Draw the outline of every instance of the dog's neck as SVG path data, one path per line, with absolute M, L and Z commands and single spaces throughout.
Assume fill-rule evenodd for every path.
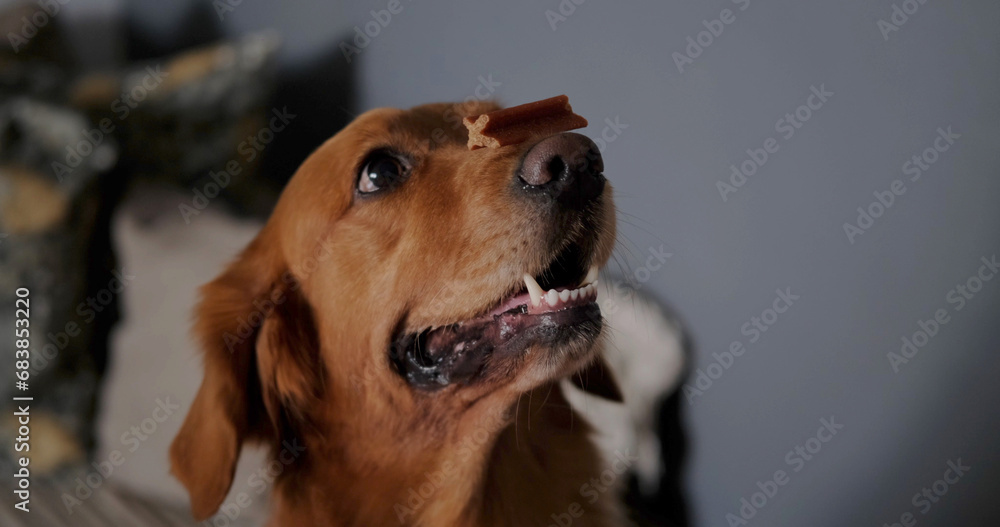
M 581 486 L 601 474 L 601 459 L 589 439 L 590 427 L 572 410 L 556 383 L 549 384 L 524 395 L 505 407 L 476 409 L 464 413 L 458 422 L 436 422 L 439 416 L 419 416 L 424 425 L 414 430 L 390 430 L 387 423 L 372 423 L 367 432 L 348 440 L 348 444 L 333 444 L 317 435 L 306 439 L 306 452 L 323 458 L 324 463 L 308 463 L 278 485 L 275 525 L 408 525 L 461 526 L 530 525 L 555 523 L 554 517 L 570 514 L 576 526 L 612 525 L 614 489 L 584 493 Z

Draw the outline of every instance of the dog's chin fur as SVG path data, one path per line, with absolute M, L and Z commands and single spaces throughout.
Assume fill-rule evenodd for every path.
M 615 491 L 581 498 L 580 487 L 605 469 L 588 437 L 591 428 L 570 408 L 557 382 L 570 376 L 595 394 L 618 394 L 600 359 L 601 320 L 553 341 L 527 341 L 523 347 L 483 357 L 479 369 L 462 381 L 429 388 L 413 386 L 388 360 L 389 343 L 402 331 L 451 324 L 477 316 L 517 290 L 524 274 L 541 274 L 568 240 L 586 247 L 587 264 L 602 265 L 610 258 L 616 228 L 610 185 L 587 211 L 569 212 L 542 207 L 511 192 L 513 175 L 530 143 L 497 149 L 467 150 L 458 118 L 496 109 L 491 103 L 426 105 L 407 111 L 384 109 L 369 111 L 314 152 L 292 178 L 263 231 L 218 278 L 202 287 L 194 329 L 204 353 L 205 374 L 200 390 L 171 449 L 172 472 L 189 489 L 195 518 L 204 519 L 215 513 L 227 495 L 241 446 L 249 440 L 270 445 L 277 460 L 287 460 L 290 444 L 305 448 L 282 472 L 273 487 L 273 525 L 415 525 L 442 526 L 545 525 L 573 506 L 574 526 L 618 525 Z M 359 196 L 355 191 L 358 169 L 367 153 L 383 147 L 405 154 L 414 168 L 403 185 L 380 196 Z

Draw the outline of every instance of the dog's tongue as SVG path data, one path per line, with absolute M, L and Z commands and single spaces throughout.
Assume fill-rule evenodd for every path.
M 530 296 L 527 292 L 523 292 L 509 298 L 487 314 L 488 317 L 493 317 L 500 314 L 523 305 L 527 306 L 531 304 L 531 300 Z
M 428 388 L 439 387 L 450 384 L 467 382 L 477 375 L 489 357 L 506 354 L 504 350 L 521 349 L 524 344 L 517 344 L 534 335 L 551 334 L 560 327 L 585 320 L 600 319 L 600 310 L 591 298 L 582 309 L 565 309 L 545 311 L 538 313 L 527 313 L 513 308 L 524 304 L 517 295 L 504 304 L 513 306 L 498 314 L 486 316 L 429 331 L 421 335 L 412 334 L 393 343 L 392 353 L 397 366 L 412 384 Z M 525 293 L 526 302 L 530 304 L 530 297 Z
M 400 337 L 391 344 L 391 357 L 398 370 L 411 384 L 428 388 L 469 381 L 479 373 L 488 357 L 504 354 L 504 350 L 523 349 L 529 339 L 552 338 L 562 327 L 600 318 L 600 310 L 596 303 L 597 287 L 595 267 L 585 286 L 574 288 L 561 287 L 545 291 L 533 280 L 526 284 L 530 289 L 513 295 L 482 316 L 419 333 L 411 333 Z
M 518 324 L 518 318 L 525 318 L 516 311 L 491 316 L 485 316 L 462 323 L 435 329 L 423 335 L 411 335 L 408 339 L 394 343 L 393 353 L 408 380 L 415 385 L 430 388 L 469 381 L 481 368 L 485 359 L 493 353 L 494 349 L 508 341 L 523 324 Z

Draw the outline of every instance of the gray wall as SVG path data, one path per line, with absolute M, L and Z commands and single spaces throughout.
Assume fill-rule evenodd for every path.
M 988 282 L 961 308 L 946 295 L 978 272 L 981 257 L 1000 253 L 1000 149 L 999 3 L 908 0 L 637 2 L 585 1 L 553 30 L 544 12 L 559 9 L 559 0 L 476 3 L 402 0 L 403 9 L 357 57 L 362 107 L 405 106 L 472 95 L 482 75 L 500 83 L 495 95 L 514 105 L 565 92 L 592 124 L 586 133 L 599 136 L 605 117 L 627 125 L 603 153 L 623 216 L 621 257 L 643 279 L 646 249 L 664 246 L 673 256 L 638 285 L 669 300 L 689 323 L 697 345 L 695 368 L 718 378 L 687 407 L 693 447 L 688 484 L 698 525 L 721 525 L 778 469 L 789 477 L 749 524 L 827 526 L 892 524 L 910 511 L 919 525 L 985 525 L 1000 520 L 997 438 L 1000 277 Z M 286 61 L 295 62 L 337 44 L 388 2 L 296 2 L 280 8 L 262 0 L 245 0 L 223 19 L 231 34 L 272 26 L 287 36 Z M 907 188 L 865 233 L 850 241 L 843 228 L 898 178 Z M 722 199 L 716 185 L 770 137 L 778 148 L 742 187 Z M 887 357 L 940 309 L 948 320 L 919 352 L 895 373 Z M 680 73 L 673 56 L 726 8 L 736 19 Z M 950 459 L 971 467 L 925 515 L 910 501 L 914 494 L 943 477 Z M 961 135 L 916 182 L 903 164 L 934 144 L 939 126 Z M 740 328 L 771 306 L 780 287 L 800 297 L 762 333 L 753 343 Z M 808 101 L 812 86 L 834 93 L 789 138 L 776 122 Z M 786 454 L 816 435 L 824 417 L 844 426 L 803 466 Z M 177 21 L 163 2 L 145 0 L 128 7 L 155 32 Z M 894 4 L 920 8 L 885 41 L 877 21 L 890 19 Z M 737 340 L 746 350 L 726 369 L 709 366 Z

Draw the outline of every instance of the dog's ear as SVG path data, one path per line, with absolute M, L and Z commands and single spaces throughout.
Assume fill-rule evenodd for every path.
M 623 402 L 623 395 L 611 369 L 607 364 L 603 356 L 599 355 L 592 363 L 570 377 L 573 384 L 582 390 L 613 402 Z
M 204 377 L 193 404 L 170 450 L 172 472 L 189 491 L 194 517 L 201 521 L 216 512 L 229 491 L 242 444 L 248 440 L 277 440 L 288 423 L 288 408 L 307 408 L 319 385 L 318 348 L 311 314 L 295 281 L 273 248 L 276 244 L 265 244 L 263 232 L 221 276 L 202 287 L 200 303 L 196 309 L 195 332 L 204 353 Z
M 298 425 L 309 421 L 309 410 L 319 403 L 324 387 L 325 375 L 320 361 L 318 337 L 311 308 L 298 290 L 296 282 L 285 287 L 279 286 L 272 290 L 274 309 L 265 319 L 256 341 L 257 364 L 261 379 L 262 397 L 272 426 L 281 434 L 287 434 Z

